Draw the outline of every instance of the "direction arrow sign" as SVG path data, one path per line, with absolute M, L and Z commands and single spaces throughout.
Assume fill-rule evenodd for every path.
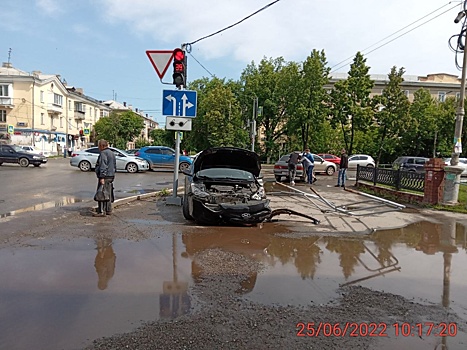
M 163 98 L 162 115 L 167 116 L 192 117 L 191 118 L 196 117 L 197 101 L 197 92 L 190 90 L 163 90 Z
M 147 50 L 146 53 L 160 79 L 162 79 L 166 72 L 173 58 L 173 50 Z

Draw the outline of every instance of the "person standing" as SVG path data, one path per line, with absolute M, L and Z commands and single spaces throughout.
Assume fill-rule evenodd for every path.
M 296 152 L 292 152 L 289 157 L 288 162 L 287 160 L 288 166 L 288 170 L 290 183 L 291 185 L 295 185 L 295 178 L 297 169 L 297 165 L 300 159 L 300 154 Z
M 114 200 L 113 186 L 113 182 L 115 177 L 116 167 L 116 159 L 115 155 L 112 150 L 108 149 L 108 142 L 102 139 L 98 141 L 98 146 L 100 153 L 97 161 L 95 170 L 98 181 L 98 190 L 99 186 L 103 186 L 103 191 L 109 195 L 109 200 L 103 201 L 98 201 L 98 205 L 97 212 L 92 215 L 94 216 L 103 216 L 110 215 L 112 211 L 112 204 L 111 204 Z
M 338 179 L 337 185 L 334 187 L 345 187 L 346 174 L 348 166 L 348 156 L 345 149 L 341 149 L 341 158 L 339 166 Z
M 309 165 L 306 169 L 307 178 L 307 182 L 310 184 L 314 183 L 317 180 L 315 176 L 314 175 L 314 158 L 310 151 L 311 150 L 307 148 L 304 153 L 303 156 L 305 158 L 309 161 Z

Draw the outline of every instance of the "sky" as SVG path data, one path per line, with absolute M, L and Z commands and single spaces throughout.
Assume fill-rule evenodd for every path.
M 462 1 L 430 0 L 279 0 L 78 0 L 3 0 L 0 9 L 0 60 L 26 72 L 37 70 L 45 74 L 58 74 L 71 86 L 83 89 L 85 94 L 99 100 L 117 99 L 143 111 L 162 124 L 166 121 L 161 115 L 162 103 L 162 90 L 173 90 L 175 86 L 162 83 L 146 54 L 146 50 L 172 50 L 184 43 L 191 43 L 236 23 L 268 5 L 273 4 L 244 21 L 221 33 L 201 40 L 191 45 L 191 52 L 188 56 L 188 81 L 211 76 L 237 80 L 250 62 L 259 63 L 261 59 L 282 57 L 287 61 L 303 62 L 313 49 L 324 50 L 331 71 L 346 73 L 356 53 L 360 51 L 365 55 L 371 74 L 388 74 L 393 66 L 404 67 L 406 74 L 424 76 L 435 73 L 461 74 L 455 63 L 456 54 L 448 47 L 449 38 L 461 32 L 462 22 L 455 24 L 454 20 L 462 6 Z M 171 66 L 162 81 L 171 83 Z

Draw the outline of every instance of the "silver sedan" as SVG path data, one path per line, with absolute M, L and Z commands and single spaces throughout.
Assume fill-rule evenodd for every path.
M 149 170 L 149 165 L 147 161 L 141 158 L 131 155 L 127 154 L 126 152 L 116 148 L 110 147 L 108 148 L 113 151 L 116 157 L 117 171 L 126 171 L 130 173 L 135 173 L 139 171 L 145 171 Z M 70 161 L 70 165 L 77 167 L 82 171 L 90 171 L 94 169 L 99 155 L 99 151 L 98 147 L 94 147 L 81 151 L 77 151 L 73 152 Z

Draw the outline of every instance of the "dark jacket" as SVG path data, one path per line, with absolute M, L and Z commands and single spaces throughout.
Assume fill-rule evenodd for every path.
M 296 164 L 294 165 L 298 164 L 299 160 L 299 154 L 295 152 L 293 152 L 290 156 L 287 162 L 287 163 L 292 164 Z
M 343 155 L 342 153 L 340 159 L 341 157 L 340 163 L 339 165 L 341 169 L 348 168 L 348 156 L 345 152 Z
M 99 179 L 111 178 L 112 180 L 115 176 L 116 168 L 116 158 L 114 153 L 108 148 L 101 151 L 97 161 L 95 170 L 96 174 Z

